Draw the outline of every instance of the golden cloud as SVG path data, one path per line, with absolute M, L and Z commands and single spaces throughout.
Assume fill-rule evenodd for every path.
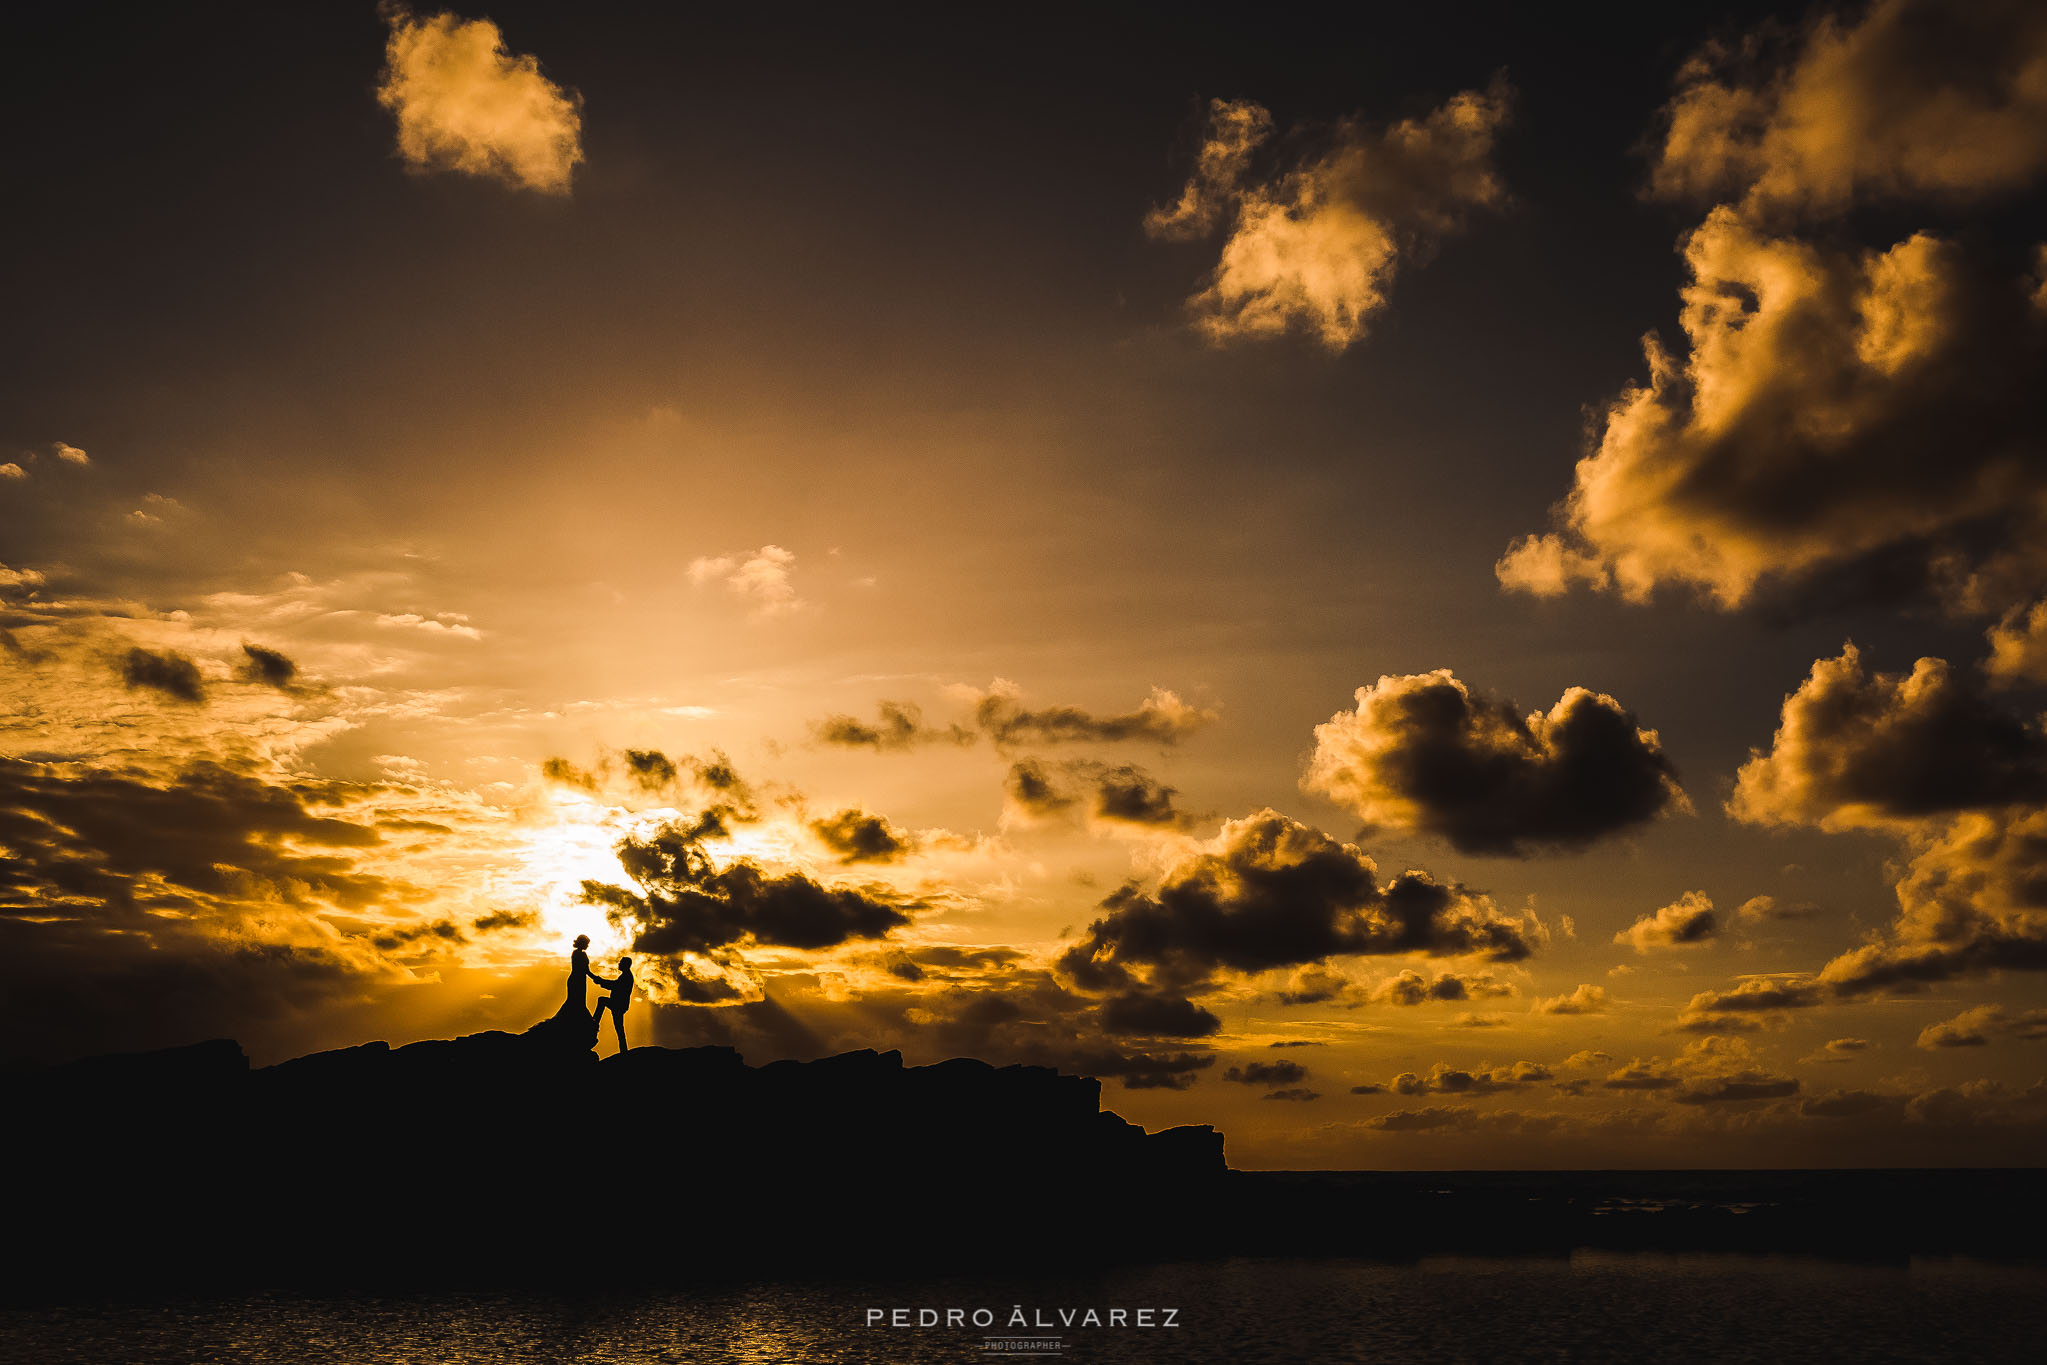
M 1797 55 L 1758 75 L 1755 68 L 1768 62 L 1766 37 L 1707 48 L 1684 66 L 1652 187 L 1661 194 L 1714 198 L 1733 194 L 1750 210 L 1835 212 L 1867 197 L 1913 195 L 1969 197 L 2018 185 L 2047 168 L 2047 10 L 2006 0 L 1960 6 L 1932 0 L 1879 0 L 1857 23 L 1823 12 L 1805 28 Z
M 1276 336 L 1299 328 L 1331 350 L 1342 350 L 1365 335 L 1367 318 L 1385 305 L 1388 287 L 1402 258 L 1423 254 L 1443 235 L 1460 227 L 1468 211 L 1499 206 L 1506 194 L 1493 166 L 1493 139 L 1507 117 L 1512 90 L 1498 78 L 1486 91 L 1463 91 L 1426 116 L 1375 129 L 1356 117 L 1335 124 L 1317 149 L 1261 180 L 1251 171 L 1254 154 L 1275 129 L 1266 109 L 1250 101 L 1213 101 L 1207 133 L 1192 175 L 1175 204 L 1148 214 L 1145 227 L 1155 237 L 1172 241 L 1205 236 L 1227 221 L 1228 233 L 1206 287 L 1188 302 L 1197 327 L 1215 341 Z
M 1972 199 L 2023 188 L 2047 168 L 2047 15 L 2012 3 L 1964 7 L 1884 0 L 1856 24 L 1824 16 L 1802 30 L 1792 51 L 1765 35 L 1705 52 L 1684 67 L 1652 188 L 1666 195 L 1724 198 L 1685 240 L 1681 351 L 1645 337 L 1648 380 L 1616 398 L 1554 519 L 1555 531 L 1515 542 L 1495 567 L 1504 586 L 1554 596 L 1581 582 L 1640 602 L 1664 585 L 1694 589 L 1726 608 L 1745 604 L 1766 588 L 1860 597 L 1931 589 L 1960 610 L 2001 612 L 2033 592 L 2044 564 L 2036 547 L 2047 524 L 2047 411 L 2039 379 L 2047 349 L 2037 270 L 1921 231 L 1872 251 L 1808 236 L 1796 225 L 1881 198 Z
M 580 96 L 546 78 L 534 56 L 508 53 L 497 25 L 486 19 L 464 20 L 447 11 L 424 19 L 400 5 L 386 9 L 390 32 L 378 100 L 397 117 L 399 153 L 414 167 L 457 171 L 497 179 L 514 187 L 567 195 L 574 167 L 582 161 Z

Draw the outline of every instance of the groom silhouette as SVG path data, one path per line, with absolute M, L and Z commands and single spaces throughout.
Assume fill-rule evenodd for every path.
M 608 980 L 590 971 L 590 979 L 601 986 L 608 988 L 608 994 L 597 1002 L 593 1023 L 601 1028 L 602 1017 L 608 1008 L 612 1014 L 620 1053 L 628 1050 L 624 1021 L 625 1013 L 629 1007 L 634 984 L 630 957 L 622 957 L 619 961 L 619 971 L 617 977 Z

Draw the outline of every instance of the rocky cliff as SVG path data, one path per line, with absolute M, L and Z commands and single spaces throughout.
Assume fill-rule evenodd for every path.
M 375 1042 L 253 1070 L 237 1044 L 225 1040 L 145 1054 L 90 1059 L 12 1080 L 22 1103 L 4 1138 L 10 1171 L 29 1176 L 18 1225 L 42 1274 L 54 1277 L 487 1279 L 522 1273 L 548 1280 L 769 1266 L 841 1270 L 907 1261 L 950 1265 L 1039 1258 L 1079 1244 L 1107 1254 L 1164 1252 L 1199 1223 L 1205 1195 L 1225 1176 L 1221 1135 L 1207 1126 L 1149 1133 L 1100 1108 L 1100 1082 L 1039 1067 L 996 1067 L 969 1058 L 907 1068 L 896 1051 L 749 1066 L 730 1048 L 640 1048 L 598 1061 L 585 1031 L 549 1023 L 519 1035 L 495 1032 L 397 1047 Z

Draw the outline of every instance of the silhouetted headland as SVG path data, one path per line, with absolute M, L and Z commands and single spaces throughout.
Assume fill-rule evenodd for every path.
M 1149 1133 L 1100 1108 L 1100 1082 L 1043 1068 L 960 1059 L 909 1068 L 893 1050 L 749 1066 L 729 1047 L 639 1048 L 598 1061 L 586 1019 L 559 1016 L 521 1034 L 490 1032 L 393 1048 L 379 1041 L 254 1069 L 232 1040 L 80 1061 L 9 1079 L 17 1118 L 5 1128 L 21 1289 L 98 1290 L 199 1282 L 566 1282 L 619 1275 L 664 1281 L 699 1274 L 860 1273 L 1227 1255 L 1359 1255 L 1402 1260 L 1440 1252 L 1562 1254 L 1578 1247 L 1814 1253 L 1891 1259 L 1922 1252 L 2034 1257 L 2047 1186 L 2042 1171 L 1247 1173 L 1226 1168 L 1223 1135 L 1205 1125 Z

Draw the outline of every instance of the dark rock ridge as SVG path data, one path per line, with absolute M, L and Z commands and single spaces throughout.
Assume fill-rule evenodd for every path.
M 1163 1254 L 1197 1225 L 1225 1171 L 1222 1134 L 1203 1126 L 1149 1133 L 1100 1108 L 1100 1082 L 1033 1066 L 996 1067 L 970 1058 L 906 1068 L 899 1053 L 868 1051 L 749 1067 L 732 1048 L 639 1048 L 598 1061 L 579 1022 L 554 1019 L 522 1034 L 492 1032 L 396 1047 L 374 1042 L 254 1069 L 233 1041 L 80 1061 L 11 1080 L 20 1104 L 3 1137 L 9 1172 L 30 1176 L 19 1228 L 31 1230 L 39 1277 L 69 1284 L 101 1278 L 452 1280 L 530 1276 L 546 1281 L 773 1267 L 845 1268 L 1031 1259 L 1077 1239 L 1113 1253 Z

